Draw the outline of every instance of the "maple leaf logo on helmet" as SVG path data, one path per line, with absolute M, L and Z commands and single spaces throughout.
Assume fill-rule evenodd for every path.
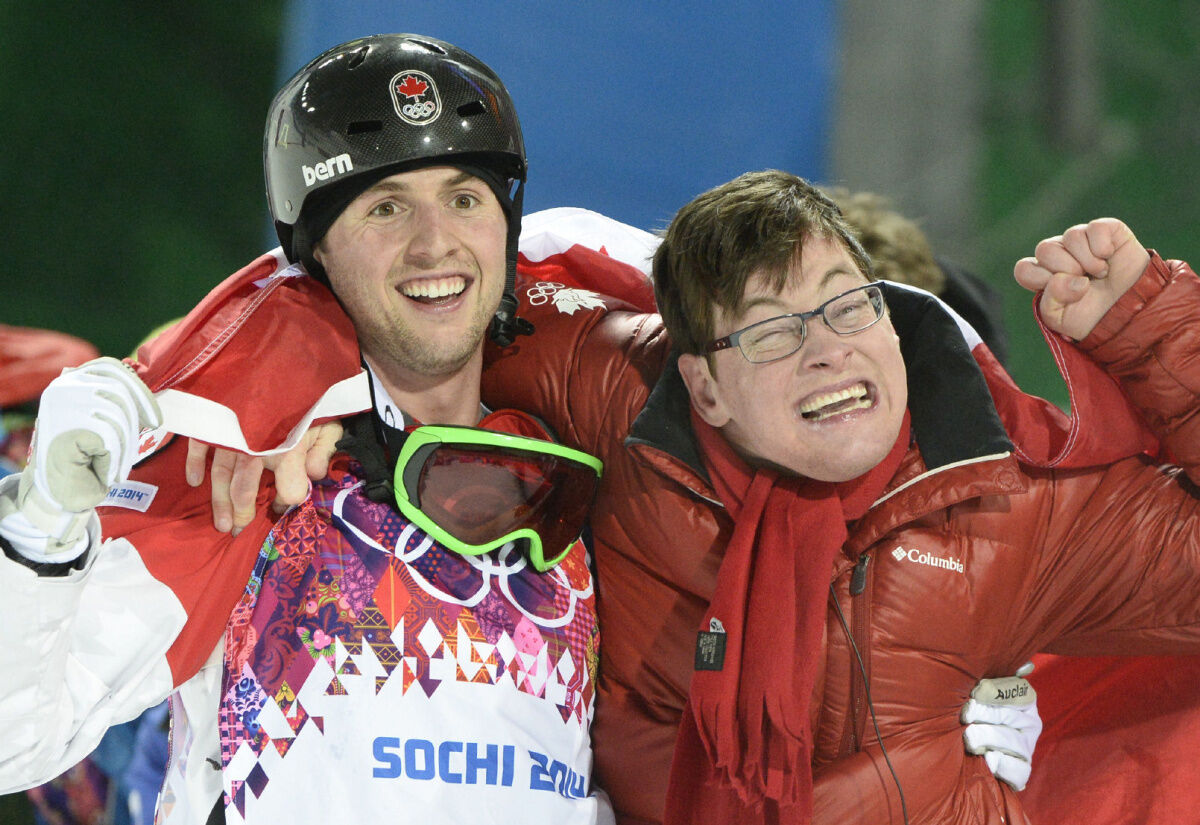
M 397 91 L 404 95 L 409 99 L 422 97 L 428 87 L 427 83 L 418 79 L 413 75 L 409 74 L 404 76 L 402 80 L 397 86 Z
M 407 70 L 394 75 L 390 84 L 390 90 L 395 110 L 400 118 L 410 124 L 419 126 L 433 123 L 441 113 L 441 101 L 436 85 L 430 76 L 422 72 L 414 70 Z

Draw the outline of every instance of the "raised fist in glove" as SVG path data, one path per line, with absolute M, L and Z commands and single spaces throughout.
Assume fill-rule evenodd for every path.
M 1027 783 L 1031 772 L 1033 752 L 1043 725 L 1037 711 L 1036 690 L 1024 677 L 1033 671 L 1033 663 L 1025 663 L 1014 676 L 982 680 L 973 690 L 960 716 L 966 727 L 963 736 L 968 753 L 983 756 L 994 775 L 1020 792 Z
M 116 359 L 106 357 L 93 360 L 77 368 L 66 370 L 49 384 L 41 397 L 29 462 L 22 474 L 15 504 L 28 523 L 19 526 L 3 512 L 6 531 L 23 533 L 22 548 L 33 544 L 46 561 L 77 548 L 93 508 L 104 499 L 110 488 L 127 479 L 137 453 L 140 429 L 159 427 L 162 418 L 154 397 L 132 370 Z

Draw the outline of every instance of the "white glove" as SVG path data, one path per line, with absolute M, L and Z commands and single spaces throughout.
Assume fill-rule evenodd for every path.
M 41 396 L 29 462 L 20 480 L 16 501 L 19 517 L 10 506 L 0 506 L 6 534 L 17 534 L 21 540 L 17 545 L 23 551 L 30 549 L 32 539 L 35 560 L 55 560 L 56 556 L 76 555 L 92 510 L 104 499 L 110 488 L 125 481 L 136 458 L 140 428 L 161 425 L 161 415 L 154 397 L 132 370 L 116 359 L 104 357 L 65 371 L 51 382 Z
M 1033 663 L 1027 662 L 1014 676 L 995 679 L 984 679 L 975 687 L 961 713 L 961 720 L 966 726 L 963 735 L 967 752 L 984 757 L 989 768 L 995 776 L 1018 791 L 1025 787 L 1031 772 L 1031 762 L 1037 739 L 1042 730 L 1042 722 L 1037 710 L 1035 689 L 1024 677 L 1033 671 Z

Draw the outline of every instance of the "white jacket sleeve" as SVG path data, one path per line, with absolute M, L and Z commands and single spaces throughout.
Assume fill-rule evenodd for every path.
M 87 529 L 91 551 L 84 567 L 63 576 L 43 576 L 0 553 L 0 629 L 4 637 L 4 665 L 0 670 L 0 794 L 37 785 L 61 773 L 91 752 L 110 725 L 126 721 L 163 700 L 172 689 L 172 676 L 164 655 L 184 624 L 185 612 L 172 591 L 149 575 L 136 550 L 125 539 L 100 543 L 98 520 L 94 516 Z M 0 480 L 0 495 L 15 495 L 17 475 Z

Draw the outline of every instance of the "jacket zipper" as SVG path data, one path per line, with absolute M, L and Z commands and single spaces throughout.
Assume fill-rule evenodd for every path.
M 849 591 L 851 598 L 850 641 L 851 646 L 849 711 L 844 728 L 840 751 L 842 757 L 849 756 L 861 747 L 866 723 L 866 685 L 870 679 L 869 616 L 869 596 L 865 595 L 869 571 L 870 555 L 863 552 L 852 570 Z M 857 648 L 857 657 L 853 652 Z
M 176 769 L 175 763 L 176 715 L 176 702 L 180 701 L 173 691 L 167 698 L 168 708 L 168 718 L 169 724 L 167 742 L 167 757 L 157 797 L 149 803 L 154 806 L 154 820 L 158 821 L 158 801 L 162 799 L 172 771 Z M 182 770 L 180 780 L 183 781 Z

